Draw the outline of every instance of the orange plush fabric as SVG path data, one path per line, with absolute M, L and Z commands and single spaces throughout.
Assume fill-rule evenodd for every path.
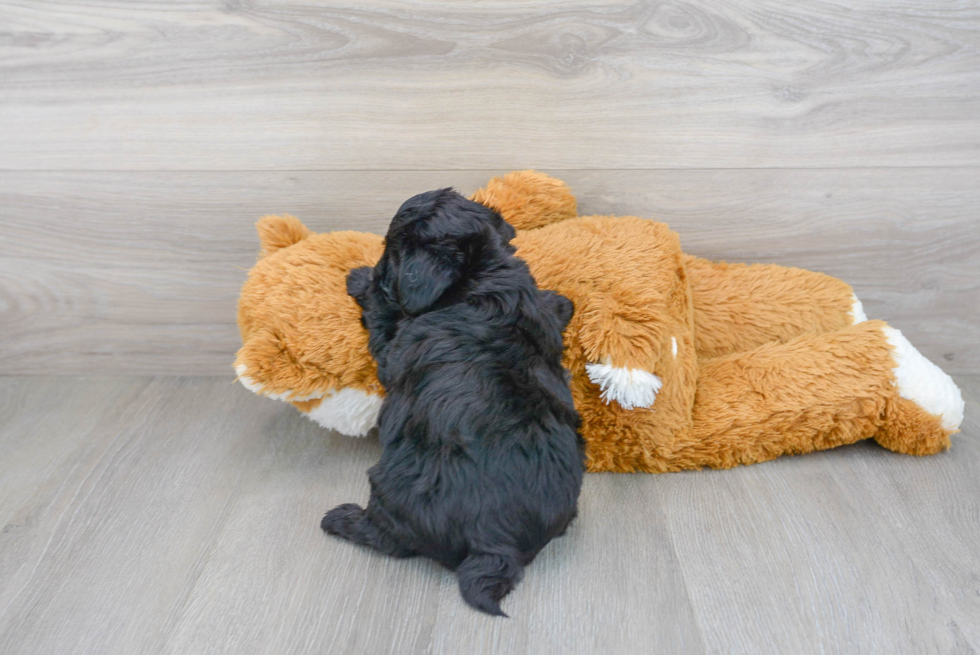
M 273 393 L 287 393 L 291 399 L 317 397 L 322 391 L 351 387 L 374 393 L 380 390 L 373 361 L 363 355 L 367 348 L 367 335 L 360 323 L 361 310 L 346 293 L 346 273 L 353 268 L 377 262 L 383 250 L 382 238 L 376 235 L 354 232 L 341 232 L 314 235 L 307 230 L 296 229 L 298 222 L 295 218 L 269 216 L 259 221 L 258 230 L 263 239 L 262 257 L 253 269 L 239 299 L 238 323 L 244 342 L 237 359 L 248 364 L 249 375 Z
M 890 450 L 922 456 L 945 449 L 962 419 L 963 402 L 955 383 L 884 322 L 866 321 L 849 285 L 828 276 L 795 268 L 710 262 L 683 253 L 678 236 L 661 223 L 634 217 L 575 216 L 575 198 L 564 183 L 531 170 L 496 178 L 472 197 L 496 209 L 519 230 L 514 242 L 541 287 L 556 290 L 575 302 L 575 316 L 565 332 L 565 365 L 572 373 L 572 394 L 582 417 L 590 470 L 663 472 L 704 467 L 726 468 L 873 438 Z M 374 423 L 382 395 L 356 304 L 346 295 L 345 276 L 352 267 L 374 264 L 384 247 L 380 236 L 354 232 L 312 234 L 294 217 L 265 217 L 259 224 L 262 252 L 245 285 L 238 306 L 243 345 L 234 363 L 241 382 L 254 391 L 290 402 L 322 425 L 350 434 L 364 434 Z
M 650 453 L 669 453 L 677 436 L 690 430 L 697 382 L 697 370 L 691 294 L 678 237 L 663 224 L 638 218 L 582 217 L 519 234 L 513 242 L 519 256 L 527 262 L 539 286 L 557 291 L 574 301 L 576 311 L 566 331 L 564 365 L 573 373 L 572 394 L 583 420 L 582 430 L 588 442 L 589 467 L 594 470 L 643 470 Z M 606 402 L 585 369 L 590 362 L 618 368 L 655 373 L 663 383 L 656 393 L 656 420 L 644 420 L 653 410 L 640 407 L 627 408 L 617 401 Z

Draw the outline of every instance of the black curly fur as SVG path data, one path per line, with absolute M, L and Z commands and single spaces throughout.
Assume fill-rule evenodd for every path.
M 384 448 L 380 461 L 368 471 L 372 492 L 366 509 L 347 503 L 328 512 L 320 525 L 327 532 L 396 557 L 426 556 L 457 572 L 461 594 L 470 605 L 491 615 L 503 615 L 498 602 L 518 584 L 524 568 L 551 539 L 562 534 L 574 517 L 584 469 L 584 443 L 578 432 L 580 419 L 573 406 L 567 372 L 561 367 L 562 331 L 572 317 L 572 302 L 558 294 L 539 290 L 525 263 L 513 256 L 513 229 L 495 212 L 446 189 L 417 195 L 402 205 L 389 227 L 384 254 L 375 268 L 354 269 L 348 277 L 348 291 L 360 305 L 386 396 L 380 415 L 379 439 Z

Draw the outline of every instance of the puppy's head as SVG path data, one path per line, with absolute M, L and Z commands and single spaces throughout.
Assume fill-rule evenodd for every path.
M 405 202 L 393 218 L 386 237 L 385 251 L 374 271 L 373 284 L 389 301 L 397 303 L 406 314 L 416 315 L 426 312 L 448 293 L 458 288 L 482 269 L 512 254 L 515 250 L 509 243 L 516 233 L 493 209 L 467 199 L 448 188 L 417 195 Z M 357 299 L 357 292 L 366 293 L 362 288 L 363 280 L 355 277 L 349 289 Z

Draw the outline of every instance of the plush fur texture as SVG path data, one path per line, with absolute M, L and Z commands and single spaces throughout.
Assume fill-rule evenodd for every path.
M 374 269 L 358 267 L 348 276 L 347 289 L 363 309 L 363 321 L 386 395 L 381 409 L 379 439 L 384 448 L 380 461 L 370 469 L 371 494 L 366 510 L 348 503 L 326 513 L 321 526 L 329 533 L 397 557 L 423 554 L 458 572 L 460 592 L 471 606 L 493 615 L 503 615 L 498 603 L 518 582 L 524 568 L 551 539 L 563 533 L 574 516 L 584 469 L 584 450 L 566 371 L 561 367 L 563 329 L 572 317 L 572 303 L 555 293 L 539 291 L 525 263 L 513 256 L 513 229 L 495 212 L 446 189 L 415 196 L 402 206 L 391 223 L 384 252 Z
M 884 322 L 867 320 L 849 285 L 832 277 L 795 268 L 713 262 L 682 253 L 678 237 L 662 223 L 630 217 L 574 217 L 574 198 L 562 182 L 529 170 L 496 178 L 474 195 L 519 228 L 513 243 L 543 289 L 554 289 L 573 301 L 576 313 L 565 332 L 564 364 L 572 373 L 573 398 L 582 418 L 590 471 L 668 471 L 704 467 L 731 467 L 871 438 L 895 452 L 924 455 L 946 448 L 962 420 L 963 400 L 954 382 L 904 341 L 890 340 Z M 382 250 L 381 236 L 351 232 L 311 235 L 285 248 L 281 245 L 303 233 L 284 217 L 260 221 L 263 246 L 280 248 L 255 264 L 238 304 L 243 346 L 235 363 L 246 367 L 248 382 L 265 394 L 307 395 L 351 387 L 369 394 L 382 394 L 356 305 L 345 293 L 344 276 L 351 267 L 375 265 Z M 311 399 L 292 403 L 307 413 L 322 400 Z M 925 388 L 909 380 L 928 379 Z
M 507 222 L 517 230 L 526 230 L 533 229 L 577 217 L 577 202 L 564 182 L 532 171 L 517 171 L 500 178 L 492 178 L 485 187 L 474 193 L 472 200 L 494 209 L 506 218 Z

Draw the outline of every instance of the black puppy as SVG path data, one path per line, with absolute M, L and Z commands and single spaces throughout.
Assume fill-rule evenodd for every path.
M 573 303 L 559 294 L 539 290 L 525 263 L 515 257 L 509 242 L 515 232 L 498 214 L 447 189 L 417 195 L 403 204 L 390 224 L 384 253 L 376 266 L 352 270 L 348 277 L 348 291 L 360 305 L 386 396 L 381 410 L 379 438 L 384 449 L 380 461 L 368 471 L 372 491 L 366 510 L 349 503 L 328 511 L 320 526 L 327 532 L 397 557 L 426 556 L 457 572 L 461 593 L 470 605 L 489 614 L 504 615 L 498 603 L 519 582 L 524 568 L 551 539 L 562 534 L 575 515 L 584 467 L 584 447 L 566 373 L 561 365 L 562 331 L 572 317 Z

